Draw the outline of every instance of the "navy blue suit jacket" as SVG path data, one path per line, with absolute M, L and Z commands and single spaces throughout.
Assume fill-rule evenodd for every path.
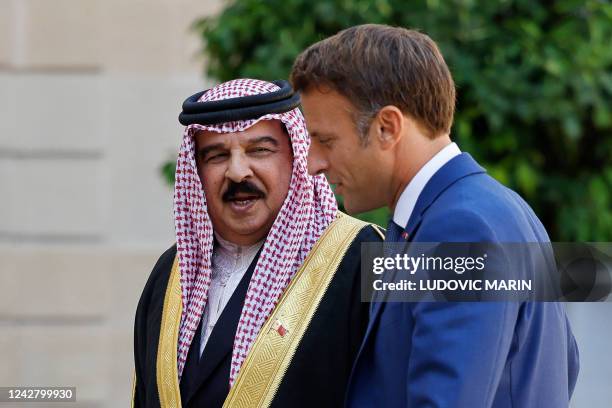
M 527 302 L 451 302 L 385 303 L 379 302 L 372 305 L 369 325 L 354 367 L 347 391 L 347 407 L 416 407 L 517 408 L 568 407 L 578 372 L 578 350 L 562 304 Z M 535 214 L 520 196 L 491 178 L 466 152 L 452 159 L 434 174 L 421 192 L 405 230 L 408 234 L 408 241 L 419 242 L 549 242 L 548 235 Z

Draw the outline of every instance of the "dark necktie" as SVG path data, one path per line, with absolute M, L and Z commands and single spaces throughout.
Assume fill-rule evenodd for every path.
M 386 242 L 399 242 L 404 241 L 404 239 L 400 239 L 404 231 L 404 229 L 397 224 L 391 219 L 388 223 L 386 233 Z
M 402 242 L 406 241 L 402 237 L 404 230 L 396 223 L 391 219 L 388 221 L 383 248 L 384 257 L 393 258 L 397 252 L 398 245 L 397 242 Z M 373 313 L 374 304 L 378 302 L 384 302 L 388 293 L 384 292 L 374 292 L 371 305 L 370 306 L 370 313 Z M 390 276 L 385 276 L 382 280 L 390 281 Z M 394 275 L 394 271 L 389 272 Z

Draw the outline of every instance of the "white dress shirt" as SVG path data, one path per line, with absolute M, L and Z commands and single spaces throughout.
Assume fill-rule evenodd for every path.
M 263 240 L 251 246 L 242 246 L 228 242 L 215 233 L 215 237 L 218 245 L 214 245 L 214 250 L 212 258 L 212 276 L 207 301 L 202 318 L 203 320 L 202 325 L 200 349 L 200 357 L 202 354 L 206 344 L 223 310 L 249 267 L 255 256 L 263 244 Z
M 442 149 L 435 155 L 422 167 L 408 184 L 402 193 L 395 207 L 393 217 L 393 221 L 402 228 L 405 228 L 420 195 L 424 187 L 434 174 L 449 161 L 461 153 L 459 148 L 454 142 L 449 144 Z

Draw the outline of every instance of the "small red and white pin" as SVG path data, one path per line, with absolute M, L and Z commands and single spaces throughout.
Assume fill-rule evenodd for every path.
M 272 325 L 270 329 L 275 331 L 282 337 L 284 337 L 288 332 L 288 330 L 280 319 L 276 319 Z

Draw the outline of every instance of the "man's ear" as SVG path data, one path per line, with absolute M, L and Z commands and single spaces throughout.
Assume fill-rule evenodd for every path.
M 400 140 L 404 130 L 405 124 L 404 122 L 405 118 L 400 109 L 392 105 L 388 105 L 379 110 L 373 122 L 373 126 L 376 126 L 374 132 L 382 149 L 385 150 L 393 148 Z

